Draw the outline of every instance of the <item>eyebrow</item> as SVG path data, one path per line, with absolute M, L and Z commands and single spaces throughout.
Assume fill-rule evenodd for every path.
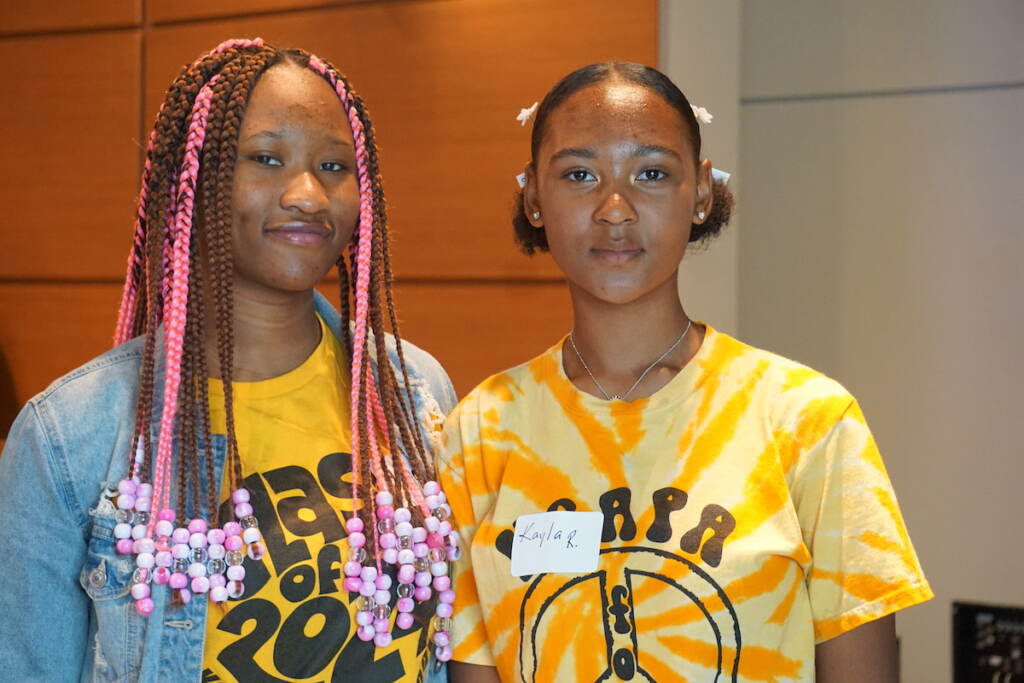
M 658 145 L 651 145 L 646 144 L 633 146 L 630 155 L 632 158 L 659 154 L 673 157 L 677 159 L 681 159 L 680 154 L 674 150 Z M 565 148 L 554 154 L 551 158 L 551 163 L 563 158 L 570 157 L 593 159 L 597 156 L 593 150 L 586 148 Z
M 268 138 L 274 140 L 284 139 L 286 137 L 284 132 L 273 130 L 266 130 L 255 133 L 246 137 L 246 140 L 251 140 L 257 138 Z M 349 147 L 352 147 L 352 144 L 334 136 L 327 137 L 327 142 L 333 145 Z

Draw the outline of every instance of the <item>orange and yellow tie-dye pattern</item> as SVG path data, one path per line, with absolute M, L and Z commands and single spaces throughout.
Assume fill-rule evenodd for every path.
M 837 383 L 790 360 L 747 346 L 708 327 L 701 349 L 674 379 L 651 397 L 630 402 L 605 401 L 578 391 L 563 373 L 561 343 L 526 364 L 491 378 L 475 389 L 449 417 L 439 467 L 457 524 L 470 548 L 456 566 L 457 612 L 453 631 L 455 660 L 495 666 L 506 681 L 656 680 L 661 681 L 797 681 L 814 679 L 814 645 L 859 625 L 931 597 L 878 451 L 855 400 Z M 551 510 L 599 511 L 605 517 L 597 572 L 512 577 L 510 559 L 515 520 L 521 515 Z

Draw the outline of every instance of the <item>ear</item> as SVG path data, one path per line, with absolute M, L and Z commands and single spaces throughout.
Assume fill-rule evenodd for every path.
M 526 183 L 523 189 L 523 206 L 528 222 L 535 228 L 542 228 L 544 224 L 537 193 L 537 182 L 535 169 L 533 163 L 529 163 L 524 167 L 524 172 L 526 179 Z
M 705 222 L 710 214 L 714 201 L 714 195 L 712 185 L 713 180 L 711 174 L 712 165 L 710 160 L 706 158 L 697 165 L 697 178 L 694 211 L 692 222 L 696 224 L 701 224 Z M 703 212 L 703 218 L 698 218 L 698 215 Z

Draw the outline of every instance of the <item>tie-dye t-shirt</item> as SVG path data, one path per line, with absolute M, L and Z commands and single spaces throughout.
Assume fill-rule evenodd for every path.
M 651 397 L 627 402 L 601 400 L 576 389 L 563 372 L 561 343 L 530 362 L 486 380 L 449 417 L 440 467 L 442 483 L 469 550 L 455 566 L 457 602 L 452 634 L 455 661 L 496 666 L 504 681 L 805 681 L 814 679 L 814 646 L 867 622 L 931 597 L 877 449 L 856 401 L 837 383 L 801 365 L 741 343 L 708 327 L 700 351 L 670 382 Z M 597 511 L 604 517 L 597 572 L 511 576 L 510 554 L 517 517 L 551 510 Z

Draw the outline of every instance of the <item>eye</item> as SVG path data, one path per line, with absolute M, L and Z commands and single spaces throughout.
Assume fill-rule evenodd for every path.
M 278 159 L 268 154 L 255 154 L 251 156 L 253 160 L 262 165 L 273 166 L 283 166 L 283 163 Z
M 564 177 L 576 183 L 580 183 L 596 181 L 596 177 L 589 171 L 582 169 L 573 169 L 564 174 Z
M 651 168 L 649 169 L 645 169 L 637 176 L 637 180 L 644 181 L 658 181 L 667 177 L 666 173 L 659 169 Z
M 320 164 L 321 170 L 329 172 L 344 172 L 347 168 L 344 164 L 340 162 L 328 161 Z

